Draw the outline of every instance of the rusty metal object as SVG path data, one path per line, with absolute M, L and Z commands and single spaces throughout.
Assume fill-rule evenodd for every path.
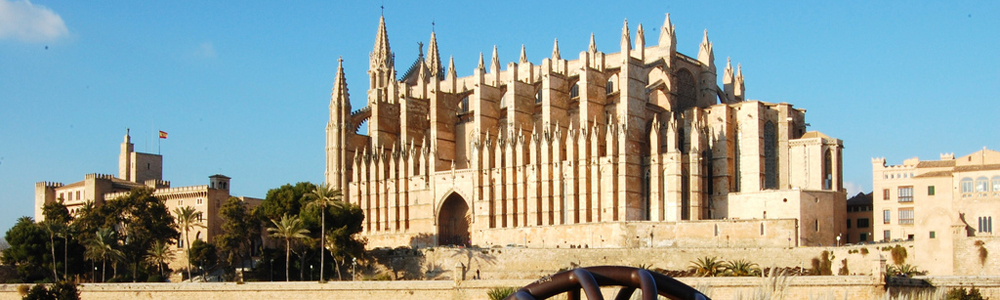
M 512 300 L 526 300 L 547 299 L 565 292 L 570 300 L 580 300 L 582 290 L 589 300 L 605 300 L 599 287 L 604 286 L 622 286 L 614 299 L 619 300 L 629 299 L 636 289 L 642 290 L 642 300 L 656 300 L 658 295 L 675 300 L 711 300 L 699 291 L 668 276 L 639 268 L 619 266 L 598 266 L 594 267 L 579 268 L 544 277 L 520 289 L 505 299 Z

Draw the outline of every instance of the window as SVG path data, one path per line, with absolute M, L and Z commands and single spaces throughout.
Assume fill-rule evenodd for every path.
M 899 187 L 898 189 L 898 193 L 897 197 L 899 202 L 913 202 L 913 188 L 912 186 L 908 186 L 906 187 Z
M 868 234 L 866 233 L 861 233 L 860 232 L 859 241 L 864 242 L 868 240 Z
M 992 233 L 992 218 L 991 216 L 989 217 L 979 217 L 978 220 L 978 232 L 987 233 Z
M 178 200 L 178 206 L 183 206 L 184 202 L 183 200 Z
M 935 239 L 936 237 L 936 232 L 934 231 L 930 231 L 929 234 L 929 238 L 931 239 Z
M 832 189 L 833 178 L 832 167 L 832 151 L 833 150 L 829 149 L 825 152 L 824 159 L 823 172 L 824 176 L 823 181 L 823 189 L 828 190 Z
M 869 228 L 870 224 L 869 223 L 869 219 L 867 218 L 858 218 L 856 222 L 856 228 Z
M 814 220 L 814 231 L 817 231 L 818 233 L 819 227 L 818 222 L 818 218 L 817 220 Z
M 882 238 L 886 241 L 890 240 L 891 238 L 891 231 L 889 230 L 884 230 L 883 234 L 884 238 Z
M 847 219 L 846 222 L 847 228 L 850 229 L 851 227 L 851 219 Z
M 461 101 L 459 105 L 459 113 L 465 113 L 469 112 L 470 108 L 469 107 L 469 96 L 465 96 Z
M 890 224 L 891 218 L 891 211 L 887 209 L 885 210 L 883 210 L 883 218 L 884 224 Z
M 196 204 L 199 205 L 203 204 L 203 199 L 199 198 L 196 200 Z
M 570 93 L 570 98 L 575 98 L 579 97 L 579 83 L 575 83 L 571 88 Z
M 607 81 L 606 88 L 606 94 L 611 94 L 614 90 L 614 81 L 610 79 Z
M 902 225 L 912 225 L 914 222 L 914 213 L 913 208 L 900 208 L 898 212 L 899 218 L 899 219 L 898 223 Z
M 889 189 L 883 189 L 883 200 L 889 200 L 890 198 L 890 194 Z
M 989 190 L 987 188 L 988 184 L 988 179 L 985 177 L 980 177 L 976 179 L 975 186 L 975 191 L 978 192 L 985 192 Z
M 81 200 L 81 191 L 76 191 L 76 193 L 75 197 L 77 200 Z
M 928 190 L 927 195 L 932 196 L 936 195 L 935 194 L 935 186 L 928 186 Z
M 1000 176 L 994 176 L 992 179 L 992 190 L 995 192 L 1000 192 Z
M 961 193 L 969 193 L 973 192 L 973 180 L 970 178 L 963 178 L 960 183 L 961 189 Z
M 778 189 L 778 161 L 776 148 L 777 146 L 776 129 L 774 123 L 770 121 L 767 121 L 764 126 L 764 153 L 765 159 L 764 163 L 765 167 L 765 189 Z
M 535 97 L 535 103 L 537 104 L 542 103 L 542 90 L 540 89 L 536 92 Z

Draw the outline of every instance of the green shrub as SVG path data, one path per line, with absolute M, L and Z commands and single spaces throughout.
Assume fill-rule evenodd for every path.
M 949 290 L 945 296 L 945 300 L 988 300 L 982 296 L 977 288 L 973 287 L 968 291 L 963 287 L 961 288 L 953 288 Z
M 495 287 L 490 289 L 487 293 L 489 300 L 502 300 L 506 298 L 517 291 L 517 288 L 513 287 Z

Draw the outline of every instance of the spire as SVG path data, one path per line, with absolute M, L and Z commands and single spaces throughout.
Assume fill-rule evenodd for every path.
M 675 32 L 675 28 L 671 21 L 668 13 L 665 18 L 664 24 L 661 28 L 660 35 L 658 43 L 660 47 L 666 46 L 670 47 L 672 51 L 675 49 L 676 39 Z
M 723 83 L 726 84 L 732 83 L 734 79 L 734 75 L 732 66 L 731 65 L 731 58 L 727 56 L 727 63 L 725 68 L 724 73 Z
M 497 74 L 500 70 L 500 66 L 497 49 L 496 45 L 494 45 L 491 62 L 490 69 L 490 73 L 495 74 Z
M 725 102 L 728 103 L 732 103 L 736 101 L 735 95 L 735 91 L 733 69 L 731 65 L 731 59 L 727 56 L 727 62 L 726 66 L 724 70 L 723 85 L 725 97 L 726 97 Z
M 370 57 L 371 69 L 393 69 L 393 56 L 390 48 L 387 31 L 386 29 L 384 16 L 380 17 L 379 26 L 377 32 L 376 40 Z
M 642 24 L 639 24 L 637 30 L 637 35 L 635 45 L 635 49 L 638 50 L 639 54 L 639 59 L 644 59 L 645 40 L 644 35 L 644 30 Z
M 334 115 L 335 108 L 341 107 L 345 107 L 348 114 L 350 109 L 349 97 L 346 79 L 343 66 L 343 61 L 342 57 L 338 59 L 338 67 L 331 96 L 331 122 L 334 118 L 333 113 Z
M 484 53 L 480 52 L 479 59 L 479 63 L 477 68 L 480 70 L 484 70 L 485 69 L 484 64 L 484 59 L 483 54 Z
M 589 50 L 590 53 L 596 53 L 597 51 L 594 33 L 592 33 L 590 37 Z
M 428 68 L 432 76 L 440 78 L 443 74 L 442 73 L 442 66 L 437 43 L 436 38 L 436 33 L 432 31 L 429 43 L 427 56 L 425 61 Z
M 621 39 L 620 45 L 623 58 L 628 58 L 630 55 L 629 51 L 631 50 L 631 41 L 630 34 L 628 26 L 627 19 L 625 19 L 622 30 Z
M 447 77 L 449 80 L 453 80 L 457 78 L 457 76 L 455 68 L 454 61 L 453 57 L 449 56 L 449 63 Z
M 737 101 L 745 101 L 745 92 L 744 77 L 742 73 L 741 66 L 742 65 L 738 64 L 736 73 L 735 77 L 734 90 L 734 94 Z
M 553 61 L 561 59 L 560 54 L 558 43 L 558 39 L 554 39 L 554 44 L 552 52 L 552 59 Z
M 519 61 L 519 64 L 527 63 L 528 61 L 526 57 L 526 53 L 525 46 L 526 45 L 522 44 Z
M 698 57 L 698 61 L 710 69 L 714 69 L 714 56 L 712 44 L 709 40 L 707 32 L 707 28 L 704 32 L 703 40 L 700 46 Z

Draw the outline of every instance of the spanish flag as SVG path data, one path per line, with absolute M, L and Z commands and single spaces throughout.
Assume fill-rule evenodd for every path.
M 168 135 L 168 133 L 164 131 L 160 130 L 162 131 L 159 131 L 159 138 L 162 139 L 167 139 Z

